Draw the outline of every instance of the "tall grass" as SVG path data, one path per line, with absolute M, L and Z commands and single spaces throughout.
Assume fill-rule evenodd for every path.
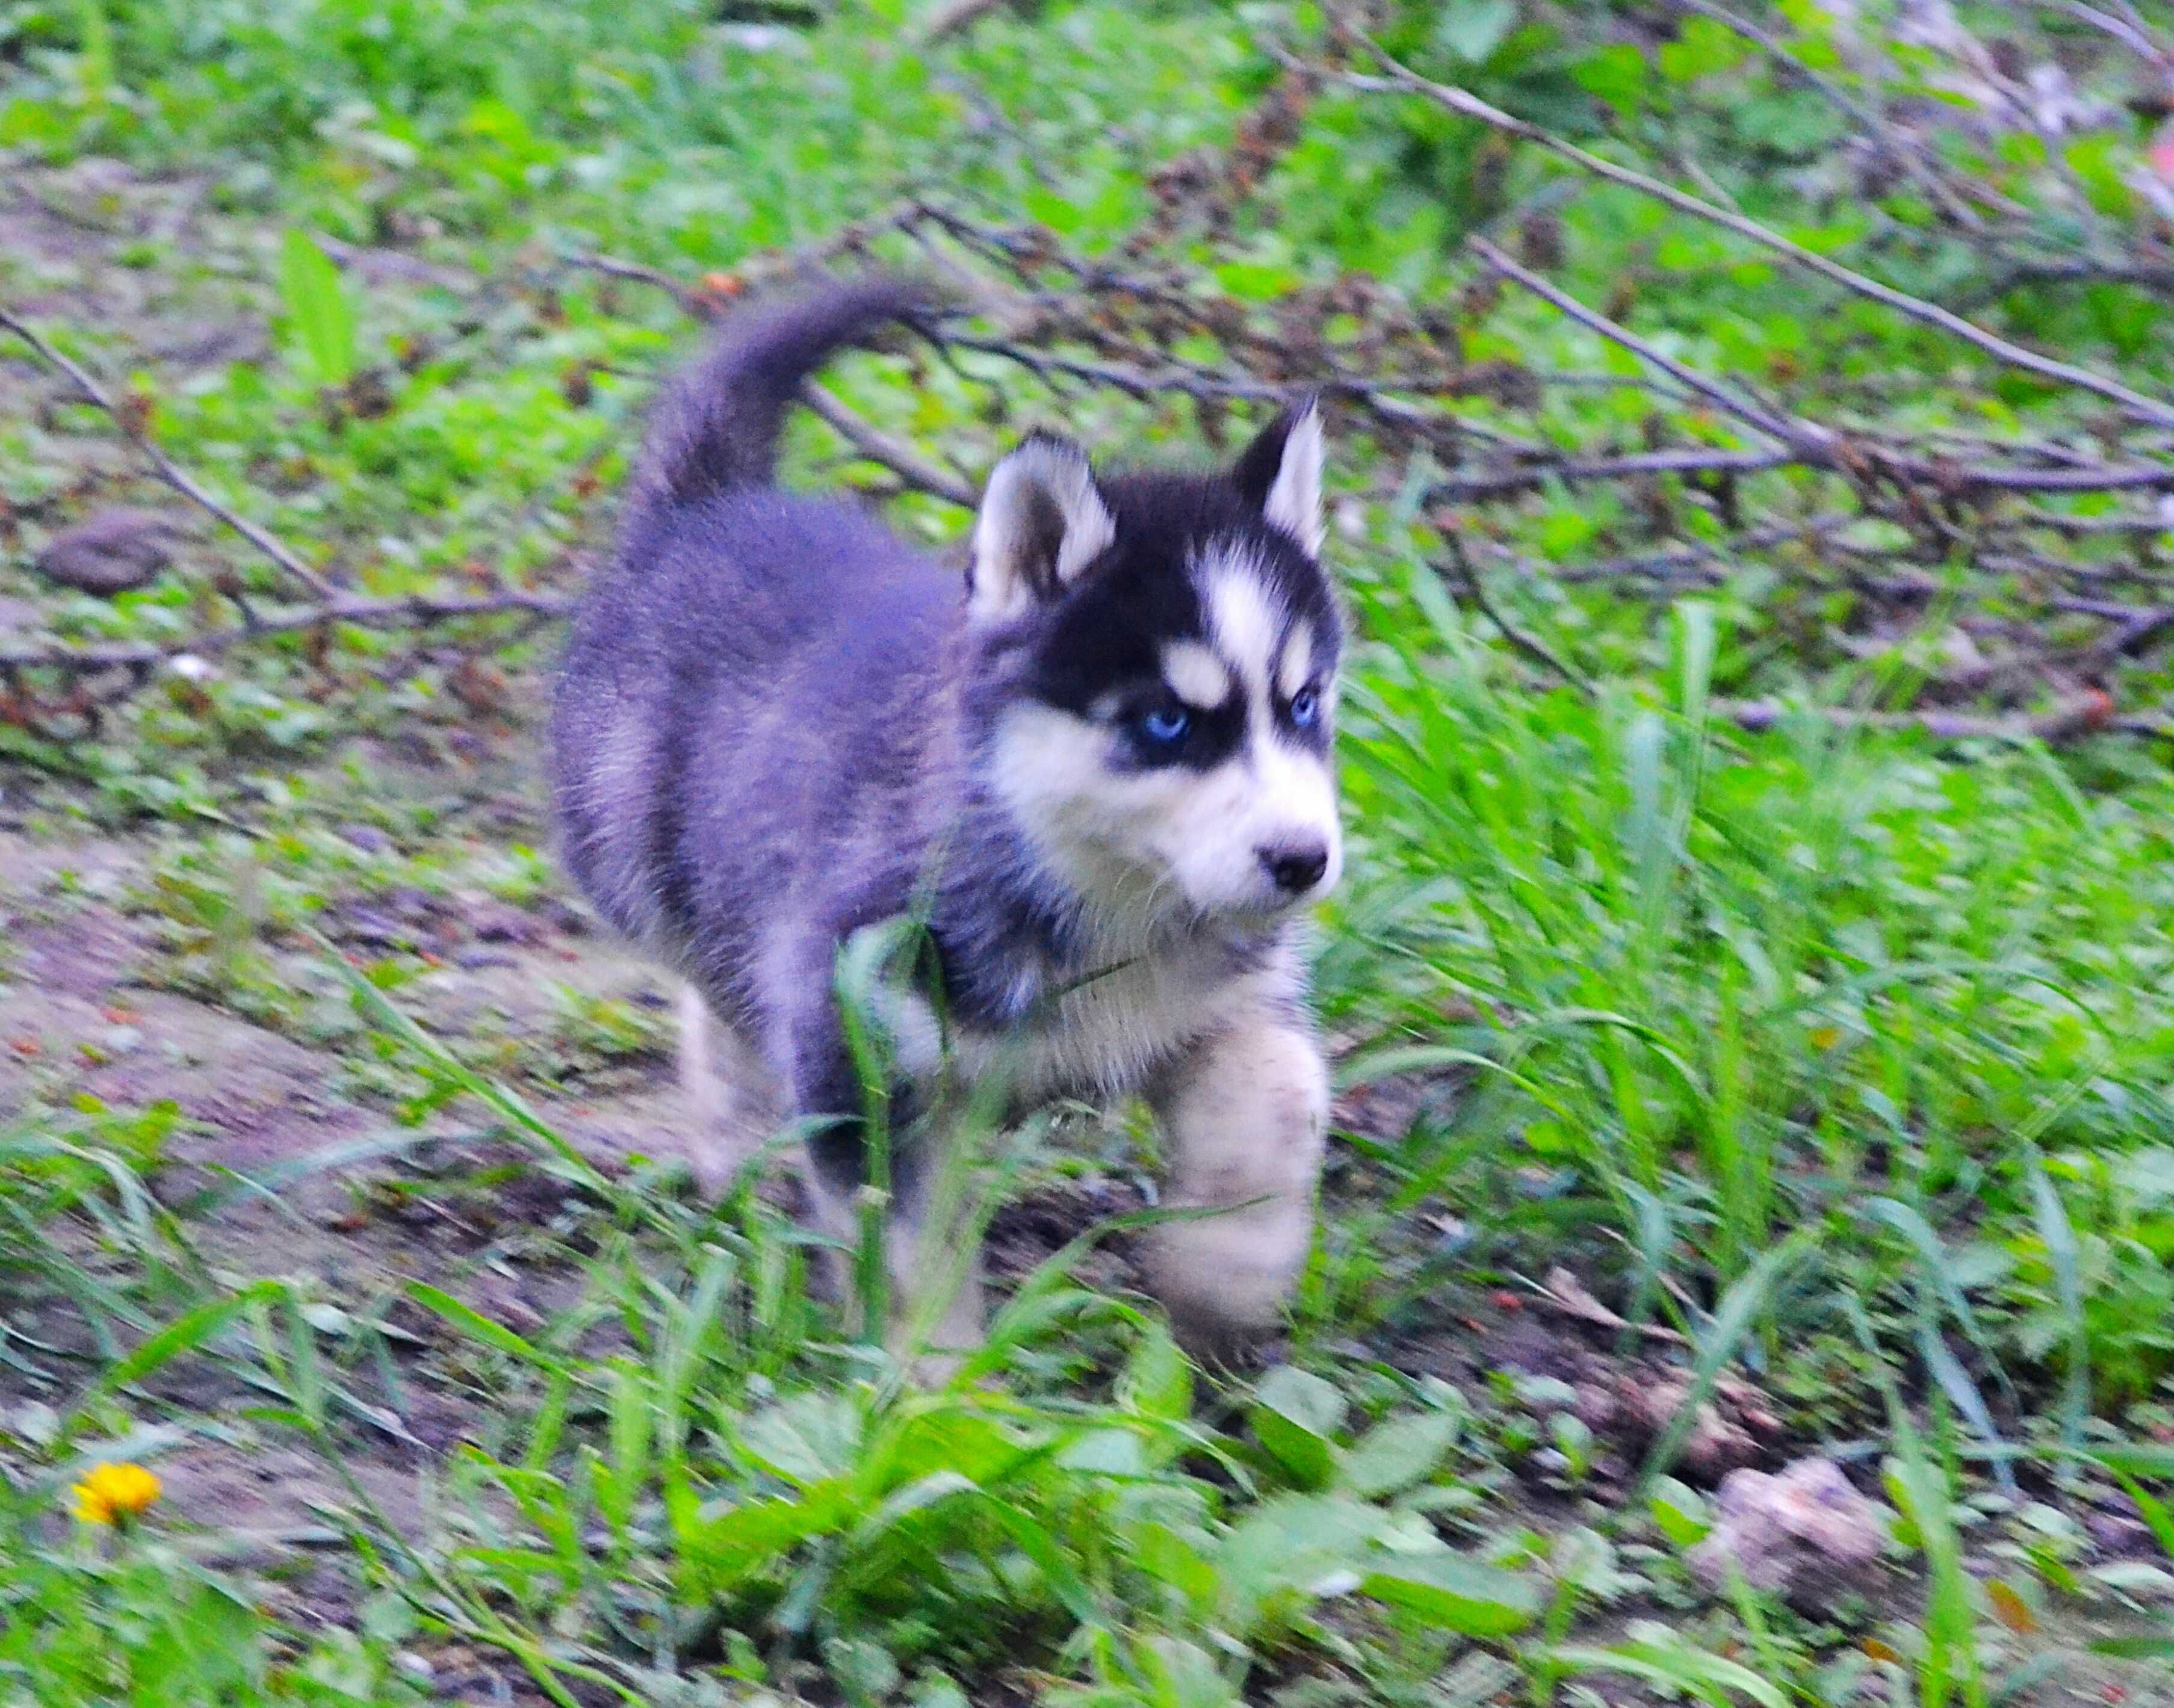
M 2079 1257 L 2094 1209 L 2057 1185 L 2167 1154 L 2168 790 L 2162 781 L 2090 797 L 2040 752 L 1983 746 L 1964 755 L 1855 732 L 1809 711 L 1771 738 L 1746 738 L 1707 715 L 1714 635 L 1699 607 L 1679 612 L 1667 668 L 1649 689 L 1623 680 L 1594 693 L 1520 688 L 1420 565 L 1370 585 L 1363 604 L 1371 642 L 1347 697 L 1347 779 L 1358 878 L 1322 961 L 1324 995 L 1344 1024 L 1378 1027 L 1379 1068 L 1479 1062 L 1425 1155 L 1399 1159 L 1409 1172 L 1454 1153 L 1464 1165 L 1430 1181 L 1484 1208 L 1503 1169 L 1568 1169 L 1595 1193 L 1588 1212 L 1699 1298 L 1715 1297 L 1795 1227 L 1828 1225 L 1841 1274 L 1877 1286 L 1938 1257 L 1917 1229 L 1949 1229 L 1993 1274 L 2005 1322 L 2058 1322 L 2076 1373 L 2120 1338 L 2103 1314 L 2122 1267 L 2109 1246 L 2092 1276 Z M 2128 1364 L 2121 1385 L 2143 1393 L 2156 1365 Z M 1875 1197 L 1905 1208 L 1867 1219 Z

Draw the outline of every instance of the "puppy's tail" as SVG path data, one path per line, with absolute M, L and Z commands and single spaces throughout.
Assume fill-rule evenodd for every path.
M 887 322 L 917 322 L 933 316 L 937 301 L 930 288 L 902 277 L 881 275 L 829 283 L 796 296 L 744 309 L 733 316 L 705 354 L 669 383 L 657 405 L 628 489 L 634 512 L 766 484 L 772 480 L 781 419 L 804 381 L 840 349 L 860 343 Z

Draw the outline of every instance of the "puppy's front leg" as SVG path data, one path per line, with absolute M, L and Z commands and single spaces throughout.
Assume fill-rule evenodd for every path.
M 1317 1041 L 1301 1019 L 1286 1011 L 1268 1009 L 1247 1015 L 1196 1045 L 1149 1094 L 1163 1129 L 1169 1160 L 1164 1206 L 1219 1213 L 1153 1225 L 1144 1243 L 1149 1279 L 1182 1338 L 1200 1350 L 1225 1354 L 1274 1330 L 1307 1257 L 1328 1105 L 1327 1076 Z
M 952 1202 L 944 1119 L 926 1117 L 927 1087 L 904 1078 L 893 1089 L 890 1112 L 895 1132 L 887 1153 L 890 1187 L 884 1239 L 890 1319 L 883 1331 L 894 1354 L 913 1353 L 916 1377 L 927 1386 L 947 1381 L 958 1359 L 982 1338 L 983 1315 L 980 1253 L 960 1246 L 960 1206 Z M 864 1239 L 863 1208 L 870 1169 L 866 1134 L 860 1119 L 847 1117 L 809 1135 L 807 1179 L 815 1225 L 835 1243 L 825 1265 L 831 1292 L 843 1303 L 854 1295 L 854 1258 Z M 800 1089 L 803 1108 L 850 1108 L 860 1095 L 841 1042 L 818 1023 L 800 1046 L 800 1058 L 824 1065 Z

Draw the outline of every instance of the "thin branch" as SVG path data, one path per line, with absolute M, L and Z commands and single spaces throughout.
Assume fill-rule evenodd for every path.
M 1053 374 L 1118 390 L 1143 401 L 1160 393 L 1176 392 L 1192 397 L 1252 401 L 1287 400 L 1292 387 L 1245 379 L 1217 379 L 1174 370 L 1156 372 L 1121 365 L 1089 361 L 1035 349 L 1003 339 L 960 333 L 945 333 L 943 341 L 948 346 L 998 356 L 1025 366 L 1045 380 Z M 1340 388 L 1332 381 L 1321 389 L 1333 392 Z
M 1511 621 L 1492 603 L 1467 552 L 1460 534 L 1446 522 L 1441 525 L 1441 536 L 1449 549 L 1454 572 L 1474 604 L 1511 646 L 1590 698 L 1595 691 L 1592 682 L 1542 640 Z
M 2130 612 L 2115 628 L 2085 652 L 2079 662 L 2085 671 L 2103 670 L 2124 657 L 2135 657 L 2174 629 L 2174 608 Z M 2111 616 L 2111 613 L 2102 612 L 2097 614 Z
M 2126 284 L 2160 295 L 2174 294 L 2174 265 L 2144 262 L 2085 259 L 2054 261 L 2025 260 L 2011 262 L 1999 275 L 1971 292 L 1969 300 L 1974 305 L 1993 301 L 2020 284 L 2036 283 L 2078 283 Z
M 2142 29 L 2076 0 L 2051 0 L 2055 8 L 2108 34 L 2162 70 L 2169 68 L 2169 54 L 2156 43 Z
M 1664 354 L 1607 316 L 1592 310 L 1520 265 L 1493 243 L 1475 233 L 1467 237 L 1467 244 L 1492 268 L 1593 331 L 1629 350 L 1725 412 L 1766 435 L 1813 455 L 1825 455 L 1834 436 L 1830 430 L 1776 414 Z
M 2103 691 L 2094 689 L 2067 697 L 2046 711 L 2024 717 L 1991 716 L 1938 710 L 1893 712 L 1837 706 L 1786 706 L 1771 700 L 1718 702 L 1716 710 L 1747 732 L 1763 732 L 1778 727 L 1793 716 L 1811 716 L 1845 727 L 1918 732 L 1942 741 L 1981 739 L 2014 742 L 2037 741 L 2057 746 L 2093 735 L 2112 732 L 2163 738 L 2174 736 L 2174 724 L 2157 717 L 2117 715 L 2112 698 Z
M 1800 521 L 1785 522 L 1749 530 L 1713 543 L 1688 542 L 1656 550 L 1613 558 L 1555 570 L 1552 578 L 1568 585 L 1626 579 L 1650 579 L 1671 584 L 1695 581 L 1711 583 L 1723 574 L 1720 565 L 1748 554 L 1796 543 L 1814 549 L 1827 543 L 1827 538 L 1854 518 L 1836 511 Z
M 1643 478 L 1668 474 L 1722 477 L 1745 475 L 1802 464 L 1803 459 L 1787 451 L 1733 451 L 1689 448 L 1611 457 L 1553 458 L 1507 468 L 1488 468 L 1445 474 L 1429 490 L 1431 498 L 1470 500 L 1504 496 L 1538 487 L 1554 478 L 1571 484 Z
M 1343 73 L 1344 80 L 1358 88 L 1418 95 L 1453 112 L 1539 146 L 1593 176 L 1662 201 L 1677 210 L 1721 226 L 1839 285 L 1951 334 L 2002 362 L 2099 396 L 2155 424 L 2174 427 L 2174 405 L 2147 396 L 2102 375 L 2047 357 L 2006 340 L 1945 310 L 1862 274 L 1789 241 L 1756 221 L 1592 154 L 1456 86 L 1438 84 L 1412 71 L 1362 32 L 1354 32 L 1389 71 L 1386 79 Z
M 1888 123 L 1876 107 L 1858 100 L 1840 84 L 1814 68 L 1785 43 L 1757 24 L 1709 0 L 1675 0 L 1678 5 L 1706 18 L 1758 45 L 1779 63 L 1805 81 L 1855 121 L 1863 130 L 1879 139 L 1950 218 L 1977 232 L 1984 230 L 1984 219 L 1960 197 L 1932 164 L 1935 157 L 1925 145 Z
M 2045 491 L 2104 491 L 2139 487 L 2174 487 L 2174 464 L 2137 464 L 2046 469 L 1969 465 L 1902 454 L 1869 440 L 1850 440 L 1834 430 L 1796 416 L 1777 414 L 1669 357 L 1614 321 L 1581 303 L 1517 263 L 1491 242 L 1474 234 L 1466 241 L 1488 264 L 1576 321 L 1667 374 L 1733 417 L 1791 447 L 1791 463 L 1838 470 L 1859 482 L 1879 477 L 1920 482 L 1947 491 L 1974 489 Z
M 865 457 L 890 469 L 909 487 L 971 511 L 978 505 L 979 497 L 975 489 L 961 478 L 922 457 L 913 447 L 868 423 L 816 381 L 803 381 L 801 400 Z
M 333 601 L 339 597 L 334 586 L 270 532 L 220 503 L 160 449 L 84 369 L 52 347 L 30 326 L 5 308 L 0 306 L 0 328 L 14 333 L 50 367 L 68 377 L 85 400 L 108 417 L 167 485 L 242 537 L 284 571 L 318 598 Z
M 145 671 L 185 657 L 215 657 L 238 645 L 279 634 L 301 632 L 335 623 L 379 628 L 403 624 L 430 624 L 517 613 L 547 618 L 562 617 L 572 608 L 571 600 L 545 593 L 512 591 L 473 597 L 451 597 L 424 594 L 374 598 L 337 594 L 322 603 L 288 608 L 265 614 L 253 624 L 206 631 L 162 642 L 109 643 L 84 646 L 0 646 L 0 672 L 51 670 L 81 675 L 119 669 Z
M 560 258 L 568 266 L 613 278 L 645 284 L 666 291 L 685 312 L 698 319 L 707 317 L 708 310 L 697 289 L 665 270 L 598 253 L 576 251 L 565 254 Z

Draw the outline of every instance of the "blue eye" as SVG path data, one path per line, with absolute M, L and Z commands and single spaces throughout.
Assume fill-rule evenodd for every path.
M 1182 741 L 1189 731 L 1192 722 L 1191 713 L 1180 707 L 1165 705 L 1148 711 L 1138 719 L 1136 727 L 1142 736 L 1153 744 L 1171 747 Z
M 1293 723 L 1299 727 L 1311 727 L 1316 722 L 1319 714 L 1319 697 L 1317 690 L 1310 686 L 1301 689 L 1290 701 L 1289 711 Z

